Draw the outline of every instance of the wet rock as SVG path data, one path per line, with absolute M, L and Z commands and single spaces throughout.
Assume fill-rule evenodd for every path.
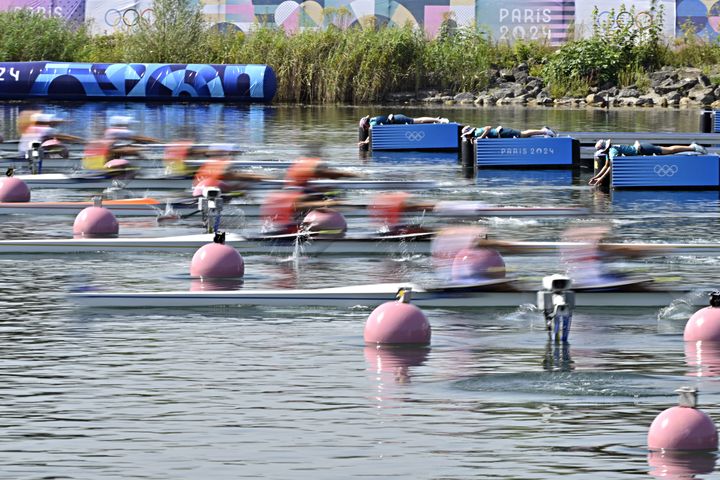
M 692 100 L 704 105 L 708 105 L 714 101 L 715 97 L 713 89 L 710 87 L 704 88 L 699 85 L 689 91 L 687 96 Z
M 622 103 L 620 104 L 623 106 L 631 107 L 636 105 L 639 99 L 636 97 L 619 97 Z
M 638 98 L 635 104 L 635 106 L 640 107 L 650 107 L 654 106 L 654 100 L 646 96 L 645 96 Z
M 414 93 L 410 92 L 398 92 L 394 93 L 390 93 L 385 97 L 388 102 L 401 103 L 405 103 L 414 102 L 416 99 Z
M 693 106 L 698 104 L 698 102 L 696 102 L 687 97 L 682 97 L 679 101 L 678 105 L 681 107 L 686 107 Z
M 640 98 L 646 98 L 652 101 L 652 105 L 666 107 L 668 104 L 668 100 L 664 97 L 655 93 L 651 93 L 647 95 L 645 95 Z
M 490 93 L 498 100 L 506 98 L 511 98 L 515 95 L 514 94 L 513 90 L 509 88 L 501 88 L 491 91 Z
M 516 84 L 513 88 L 512 90 L 514 98 L 522 95 L 526 93 L 526 89 L 524 85 L 520 85 Z
M 523 94 L 508 100 L 509 105 L 510 104 L 526 104 L 528 101 L 528 95 L 524 94 Z
M 669 106 L 677 106 L 681 100 L 682 96 L 679 92 L 674 91 L 662 96 L 666 99 Z
M 499 75 L 502 80 L 508 82 L 513 82 L 515 81 L 515 77 L 512 71 L 513 70 L 502 69 L 504 70 L 500 70 Z
M 588 95 L 587 96 L 585 100 L 588 105 L 595 106 L 601 106 L 605 104 L 605 97 L 601 96 L 596 93 L 592 93 Z
M 472 93 L 466 92 L 456 94 L 453 98 L 454 100 L 458 102 L 470 101 L 472 102 L 475 98 L 475 97 Z
M 546 106 L 555 104 L 554 103 L 554 99 L 551 97 L 542 93 L 536 97 L 536 102 L 538 105 L 542 105 Z
M 642 94 L 635 88 L 628 87 L 628 88 L 619 89 L 621 90 L 617 93 L 618 98 L 638 97 Z

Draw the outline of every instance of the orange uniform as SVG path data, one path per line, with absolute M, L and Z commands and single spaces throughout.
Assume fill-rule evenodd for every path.
M 198 183 L 202 182 L 204 186 L 220 186 L 228 171 L 231 165 L 230 160 L 226 159 L 211 159 L 202 165 L 197 171 L 193 185 L 197 185 Z
M 370 206 L 371 215 L 376 221 L 382 225 L 386 225 L 391 228 L 398 226 L 407 208 L 408 202 L 411 196 L 408 192 L 391 192 L 389 193 L 383 193 L 375 196 L 373 203 Z
M 261 215 L 265 220 L 277 225 L 288 225 L 296 223 L 296 216 L 298 205 L 302 199 L 303 195 L 302 191 L 282 190 L 267 195 L 261 208 Z
M 288 169 L 286 175 L 286 179 L 290 185 L 297 186 L 305 186 L 308 182 L 316 177 L 320 168 L 323 163 L 321 159 L 317 158 L 299 158 Z

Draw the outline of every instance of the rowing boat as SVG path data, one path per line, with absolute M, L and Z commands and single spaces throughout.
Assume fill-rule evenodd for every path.
M 419 307 L 462 308 L 493 308 L 506 307 L 513 308 L 523 304 L 536 304 L 537 292 L 532 290 L 506 291 L 490 288 L 486 290 L 445 288 L 429 288 L 407 283 L 383 283 L 375 284 L 313 289 L 244 289 L 224 291 L 201 290 L 195 291 L 139 292 L 78 292 L 69 294 L 69 298 L 79 305 L 104 308 L 199 307 L 248 305 L 282 307 L 307 306 L 338 307 L 351 307 L 358 306 L 373 307 L 393 299 L 400 288 L 412 288 L 412 302 Z M 576 292 L 575 302 L 577 307 L 638 307 L 657 308 L 669 305 L 672 301 L 693 293 L 687 290 L 649 290 L 645 291 L 596 291 Z M 693 295 L 688 300 L 699 305 L 707 304 L 707 296 Z
M 512 217 L 571 216 L 586 215 L 590 213 L 590 209 L 578 207 L 505 207 L 488 205 L 477 202 L 461 202 L 444 202 L 433 210 L 425 212 L 417 212 L 417 215 L 447 218 Z M 117 216 L 156 216 L 169 209 L 179 214 L 186 214 L 198 209 L 197 199 L 189 199 L 163 202 L 152 198 L 135 198 L 137 199 L 103 200 L 102 205 L 110 210 Z M 75 215 L 85 208 L 95 204 L 90 201 L 67 201 L 63 202 L 30 202 L 24 203 L 0 202 L 0 214 L 67 215 Z M 223 216 L 233 216 L 256 217 L 261 216 L 262 205 L 239 202 L 224 203 Z M 369 216 L 367 204 L 356 202 L 348 202 L 336 207 L 347 217 L 365 217 Z
M 251 237 L 228 233 L 226 237 L 226 244 L 233 246 L 243 254 L 266 254 L 291 255 L 298 252 L 304 255 L 380 255 L 393 254 L 426 255 L 431 253 L 433 232 L 416 234 L 351 236 L 331 238 L 313 234 L 292 234 Z M 0 254 L 37 254 L 60 253 L 65 254 L 111 252 L 191 252 L 213 241 L 214 234 L 189 235 L 160 237 L 92 238 L 0 240 Z M 642 251 L 648 256 L 720 256 L 720 243 L 606 243 L 611 248 L 631 247 L 636 251 Z M 579 243 L 567 242 L 520 241 L 516 242 L 504 242 L 496 247 L 502 252 L 506 250 L 513 254 L 538 255 L 557 255 L 559 251 L 579 247 Z
M 247 237 L 230 233 L 226 235 L 225 243 L 234 247 L 242 254 L 275 254 L 292 255 L 299 249 L 300 253 L 307 255 L 327 254 L 332 255 L 354 255 L 361 254 L 372 255 L 397 253 L 404 254 L 429 254 L 432 234 L 389 235 L 385 236 L 372 235 L 338 239 L 301 236 L 299 240 L 296 234 L 255 237 Z M 82 238 L 58 239 L 4 240 L 0 241 L 0 254 L 96 253 L 101 252 L 140 252 L 157 251 L 172 252 L 185 251 L 192 252 L 204 245 L 213 241 L 214 234 L 193 235 L 151 238 L 134 237 L 128 238 Z
M 95 202 L 89 201 L 64 201 L 62 202 L 28 202 L 24 203 L 6 202 L 0 202 L 0 215 L 7 214 L 31 214 L 36 216 L 51 215 L 76 215 L 85 208 L 93 206 Z M 166 204 L 151 198 L 133 198 L 135 199 L 103 200 L 102 206 L 112 211 L 115 216 L 158 216 L 166 208 Z M 193 209 L 197 209 L 197 204 L 192 204 Z
M 192 177 L 137 177 L 130 179 L 119 179 L 109 176 L 93 174 L 77 175 L 70 175 L 55 173 L 48 174 L 36 174 L 16 175 L 17 178 L 25 182 L 31 189 L 50 188 L 101 189 L 112 187 L 155 190 L 164 189 L 187 189 L 191 187 Z M 325 189 L 336 189 L 340 190 L 351 189 L 376 190 L 425 190 L 437 188 L 438 184 L 434 181 L 406 181 L 384 180 L 313 180 L 307 183 L 311 187 Z M 280 189 L 287 185 L 286 180 L 264 180 L 258 182 L 246 183 L 244 188 L 255 190 Z

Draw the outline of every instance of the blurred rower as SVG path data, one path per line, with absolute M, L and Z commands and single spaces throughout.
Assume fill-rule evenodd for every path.
M 53 114 L 47 114 L 35 112 L 24 116 L 18 122 L 22 132 L 18 146 L 18 152 L 21 156 L 26 157 L 34 149 L 42 150 L 44 155 L 57 154 L 64 158 L 68 158 L 69 152 L 67 147 L 62 142 L 84 143 L 83 139 L 76 136 L 60 133 L 55 127 L 64 121 Z
M 423 232 L 427 230 L 420 226 L 408 224 L 404 222 L 405 215 L 409 213 L 421 213 L 427 211 L 432 211 L 434 207 L 434 202 L 413 199 L 411 194 L 407 192 L 389 192 L 387 193 L 381 193 L 375 196 L 373 201 L 369 208 L 371 216 L 380 226 L 379 230 L 389 235 L 398 235 Z
M 335 202 L 331 200 L 316 200 L 313 195 L 308 195 L 301 189 L 297 187 L 290 187 L 270 193 L 264 198 L 260 213 L 264 221 L 263 230 L 269 234 L 290 234 L 297 233 L 300 229 L 303 218 L 308 212 L 314 209 L 332 206 Z
M 188 163 L 191 159 L 202 157 L 206 158 L 211 157 L 226 157 L 234 155 L 240 152 L 238 145 L 217 143 L 204 146 L 199 146 L 188 140 L 181 140 L 173 142 L 166 147 L 164 151 L 163 162 L 166 168 L 166 175 L 181 176 L 194 175 L 200 166 L 200 162 Z
M 268 179 L 270 177 L 263 175 L 238 171 L 232 169 L 232 163 L 230 159 L 226 158 L 213 158 L 204 163 L 196 172 L 193 184 L 196 193 L 204 187 L 217 187 L 224 193 L 232 192 L 240 189 L 246 187 L 248 183 L 253 183 Z
M 569 227 L 563 235 L 563 240 L 569 243 L 561 248 L 561 258 L 567 267 L 567 271 L 573 282 L 573 287 L 582 288 L 605 288 L 620 285 L 625 286 L 629 284 L 645 284 L 653 280 L 646 277 L 635 277 L 609 269 L 608 263 L 611 258 L 617 256 L 624 257 L 657 254 L 658 251 L 646 251 L 632 245 L 612 246 L 601 243 L 608 238 L 611 228 L 607 225 L 584 225 Z
M 111 117 L 108 123 L 108 127 L 104 133 L 103 139 L 111 142 L 111 157 L 116 158 L 131 156 L 141 156 L 143 149 L 131 144 L 161 143 L 161 141 L 155 138 L 141 135 L 130 129 L 130 125 L 136 121 L 131 118 L 133 117 L 116 115 Z
M 303 157 L 294 161 L 288 169 L 286 173 L 286 181 L 288 186 L 300 187 L 307 192 L 312 191 L 309 182 L 316 179 L 333 179 L 358 177 L 360 175 L 350 172 L 346 172 L 329 167 L 325 162 L 318 158 Z

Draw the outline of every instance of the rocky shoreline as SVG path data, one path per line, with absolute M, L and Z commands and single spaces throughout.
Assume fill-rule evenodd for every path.
M 720 108 L 720 85 L 714 83 L 700 69 L 664 67 L 660 70 L 648 74 L 649 86 L 630 85 L 622 88 L 612 84 L 594 87 L 583 97 L 571 97 L 553 98 L 541 78 L 529 75 L 529 67 L 525 64 L 521 64 L 512 69 L 492 69 L 488 71 L 489 77 L 488 89 L 480 92 L 463 92 L 455 93 L 426 90 L 415 93 L 408 92 L 388 94 L 385 100 L 390 103 L 414 104 L 472 105 L 483 106 L 505 105 L 595 107 L 603 108 L 612 107 L 704 107 Z

